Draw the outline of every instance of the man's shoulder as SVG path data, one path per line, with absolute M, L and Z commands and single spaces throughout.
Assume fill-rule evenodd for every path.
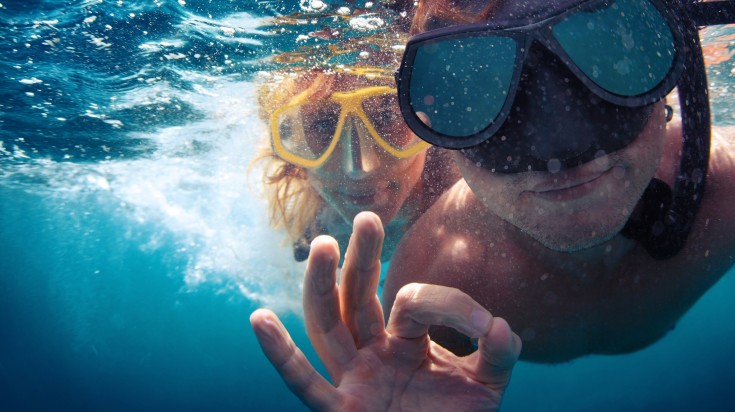
M 713 203 L 722 212 L 727 213 L 731 210 L 734 210 L 732 201 L 735 201 L 735 126 L 727 127 L 713 128 L 712 135 L 707 185 L 705 199 L 706 204 Z
M 735 126 L 728 126 L 726 127 L 717 127 L 712 129 L 711 142 L 709 172 L 713 177 L 717 177 L 717 175 L 722 174 L 726 177 L 732 176 L 735 172 Z
M 717 250 L 728 255 L 735 245 L 735 238 L 731 237 L 735 229 L 735 176 L 735 126 L 725 128 L 713 128 L 707 180 L 704 197 L 691 234 L 688 249 L 705 249 L 707 254 Z
M 503 239 L 508 240 L 508 225 L 490 211 L 478 200 L 464 181 L 460 180 L 443 195 L 410 229 L 404 236 L 390 265 L 410 267 L 413 272 L 417 270 L 430 276 L 430 273 L 439 274 L 449 270 L 465 273 L 484 271 L 489 253 L 507 248 Z
M 498 231 L 493 229 L 498 218 L 485 208 L 476 198 L 464 181 L 460 180 L 439 198 L 430 209 L 415 222 L 403 237 L 391 259 L 389 270 L 384 287 L 383 300 L 385 304 L 390 305 L 396 293 L 403 285 L 414 282 L 434 284 L 458 288 L 467 291 L 476 280 L 483 277 L 477 275 L 487 273 L 489 250 L 495 244 Z
M 445 243 L 450 239 L 457 237 L 478 236 L 484 236 L 487 230 L 479 230 L 480 226 L 484 228 L 493 225 L 499 218 L 490 212 L 476 197 L 464 180 L 460 179 L 441 196 L 412 226 L 403 239 L 402 244 L 411 245 L 417 244 L 423 247 L 427 244 Z
M 489 212 L 479 201 L 464 179 L 460 179 L 446 191 L 442 195 L 427 211 L 417 222 L 421 225 L 431 225 L 455 223 L 483 219 Z

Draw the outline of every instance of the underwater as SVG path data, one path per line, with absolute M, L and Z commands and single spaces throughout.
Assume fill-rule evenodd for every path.
M 297 344 L 322 374 L 326 374 L 304 331 L 301 295 L 305 262 L 296 262 L 284 230 L 271 229 L 259 166 L 252 162 L 269 131 L 258 110 L 259 86 L 277 67 L 277 54 L 317 48 L 337 35 L 323 23 L 339 21 L 345 37 L 372 34 L 392 24 L 370 14 L 387 1 L 253 0 L 0 0 L 0 329 L 0 411 L 199 411 L 306 411 L 262 353 L 248 319 L 255 308 L 268 307 L 280 316 Z M 502 405 L 502 411 L 735 411 L 731 389 L 735 381 L 735 322 L 728 320 L 735 311 L 735 276 L 732 268 L 699 300 L 664 338 L 644 349 L 625 355 L 594 355 L 559 364 L 517 363 Z M 712 26 L 701 31 L 714 126 L 735 126 L 735 26 Z

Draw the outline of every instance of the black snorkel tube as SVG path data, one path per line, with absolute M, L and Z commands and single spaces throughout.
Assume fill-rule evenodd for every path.
M 639 241 L 654 259 L 665 259 L 675 256 L 684 246 L 698 212 L 704 192 L 708 167 L 711 134 L 710 115 L 707 81 L 703 55 L 698 33 L 699 27 L 720 24 L 735 23 L 735 1 L 718 1 L 702 3 L 689 0 L 682 0 L 681 5 L 685 16 L 681 19 L 682 27 L 687 43 L 684 71 L 677 86 L 682 114 L 683 137 L 682 156 L 673 191 L 664 183 L 657 179 L 653 179 L 643 196 L 635 213 L 631 217 L 621 233 L 625 236 Z

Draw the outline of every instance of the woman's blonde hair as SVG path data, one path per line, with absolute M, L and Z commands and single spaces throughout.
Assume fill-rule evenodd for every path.
M 276 155 L 270 147 L 263 146 L 256 155 L 253 164 L 264 163 L 262 180 L 264 185 L 266 199 L 269 205 L 269 224 L 276 229 L 285 229 L 292 242 L 300 242 L 306 233 L 316 231 L 316 218 L 318 213 L 324 205 L 324 201 L 310 183 L 305 168 L 286 162 Z
M 410 27 L 410 34 L 417 34 L 432 29 L 433 24 L 436 20 L 453 22 L 451 24 L 467 24 L 487 20 L 505 0 L 419 0 L 411 4 L 407 4 L 411 1 L 398 0 L 408 15 L 412 16 Z M 477 6 L 483 2 L 486 3 L 481 7 Z
M 269 206 L 269 224 L 276 229 L 285 229 L 290 239 L 295 242 L 302 238 L 307 231 L 314 229 L 317 214 L 324 204 L 323 200 L 310 183 L 306 169 L 281 159 L 272 149 L 269 135 L 262 137 L 262 144 L 252 162 L 251 167 L 262 164 L 262 180 L 264 187 L 264 193 Z M 259 114 L 262 120 L 269 124 L 271 115 L 277 108 L 304 94 L 311 96 L 317 94 L 323 89 L 324 76 L 318 76 L 314 73 L 308 71 L 298 74 L 274 74 L 272 78 L 286 77 L 281 79 L 266 83 L 260 88 L 258 96 Z M 309 85 L 304 90 L 299 91 L 305 84 Z

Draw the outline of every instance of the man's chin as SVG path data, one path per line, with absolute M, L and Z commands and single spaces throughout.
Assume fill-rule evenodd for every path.
M 590 249 L 605 243 L 613 238 L 619 233 L 620 229 L 610 229 L 604 232 L 590 231 L 586 233 L 581 233 L 577 231 L 563 233 L 555 236 L 541 235 L 541 234 L 528 231 L 523 231 L 528 235 L 548 249 L 562 253 L 572 253 L 579 252 Z

